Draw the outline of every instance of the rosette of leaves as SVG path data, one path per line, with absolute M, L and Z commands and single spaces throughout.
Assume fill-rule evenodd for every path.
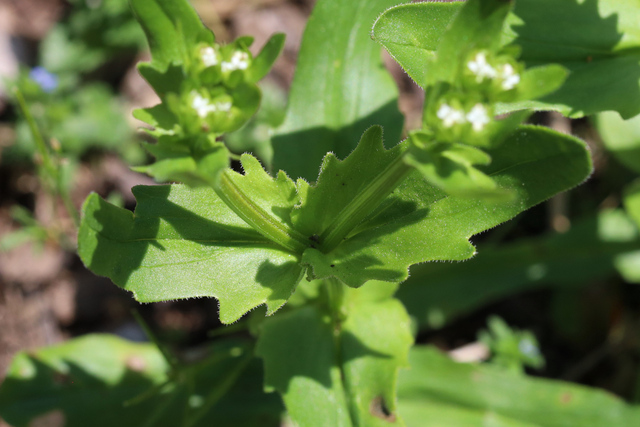
M 502 191 L 511 193 L 510 200 L 499 205 L 480 197 L 457 197 L 429 184 L 421 167 L 408 166 L 414 156 L 415 136 L 389 150 L 384 148 L 381 128 L 373 127 L 364 133 L 355 151 L 342 161 L 328 153 L 313 186 L 304 180 L 293 181 L 282 170 L 273 179 L 251 155 L 241 157 L 244 175 L 227 169 L 220 175 L 223 189 L 194 189 L 180 185 L 133 188 L 139 202 L 135 214 L 112 206 L 93 194 L 85 204 L 79 251 L 84 261 L 94 272 L 111 277 L 117 284 L 132 291 L 140 302 L 212 295 L 220 300 L 220 315 L 223 322 L 232 322 L 253 308 L 266 303 L 270 315 L 284 304 L 302 279 L 334 279 L 356 288 L 371 280 L 402 282 L 411 264 L 434 260 L 461 260 L 471 257 L 475 250 L 468 237 L 508 220 L 523 210 L 581 182 L 591 171 L 589 156 L 582 141 L 531 125 L 514 129 L 511 124 L 502 144 L 486 144 L 483 152 L 468 143 L 459 155 L 463 158 L 491 156 L 492 164 L 482 161 L 478 169 Z M 181 85 L 188 79 L 169 53 L 180 52 L 196 55 L 212 43 L 212 36 L 186 5 L 163 22 L 144 18 L 161 10 L 162 1 L 133 4 L 150 37 L 154 61 L 140 70 L 166 100 L 172 92 L 161 83 L 166 75 L 177 72 L 182 78 L 166 80 Z M 497 37 L 510 4 L 500 1 L 470 1 L 451 34 L 467 34 L 446 42 L 444 51 L 461 51 L 460 62 L 481 48 L 491 49 L 495 44 L 465 46 L 484 28 L 493 28 L 492 37 Z M 159 127 L 153 132 L 161 138 L 155 150 L 160 150 L 188 129 L 166 103 L 138 114 Z M 210 132 L 190 136 L 189 144 L 212 148 L 218 146 Z M 494 9 L 500 20 L 477 7 L 481 4 Z M 192 162 L 205 171 L 207 155 Z M 308 60 L 320 62 L 328 61 L 325 53 Z M 323 28 L 310 28 L 316 38 Z M 191 31 L 182 35 L 181 28 Z

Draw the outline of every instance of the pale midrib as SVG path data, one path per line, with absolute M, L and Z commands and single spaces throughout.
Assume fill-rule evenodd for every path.
M 518 163 L 494 172 L 490 173 L 489 176 L 494 176 L 509 170 L 520 166 L 565 156 L 568 153 L 563 153 Z M 441 213 L 440 215 L 432 215 L 422 221 L 440 220 L 446 217 L 450 218 L 455 217 L 467 212 L 475 207 L 470 205 L 467 209 L 459 210 L 455 212 L 450 211 Z M 386 227 L 395 223 L 397 221 L 390 221 L 386 223 L 381 224 L 376 227 L 366 229 L 350 238 L 355 238 L 365 233 L 378 231 Z M 432 206 L 442 202 L 450 197 L 448 194 L 443 197 L 436 199 L 427 206 Z M 398 220 L 410 218 L 414 215 L 410 214 L 398 219 Z M 470 237 L 476 233 L 476 231 L 474 231 L 466 237 Z

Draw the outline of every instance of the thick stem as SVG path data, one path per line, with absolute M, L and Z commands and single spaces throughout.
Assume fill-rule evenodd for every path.
M 280 246 L 293 253 L 302 254 L 310 245 L 308 239 L 298 232 L 277 221 L 246 195 L 233 181 L 230 174 L 232 173 L 230 169 L 227 169 L 221 173 L 217 184 L 214 189 L 219 197 L 241 218 L 261 234 Z
M 412 167 L 403 162 L 403 158 L 408 146 L 408 142 L 404 142 L 400 148 L 395 159 L 361 191 L 357 195 L 340 213 L 335 219 L 324 231 L 320 237 L 320 247 L 323 252 L 327 253 L 334 249 L 346 238 L 348 234 L 370 214 L 408 175 L 412 171 Z

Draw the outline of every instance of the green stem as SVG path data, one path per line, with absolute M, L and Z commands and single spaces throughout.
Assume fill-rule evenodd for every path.
M 60 179 L 60 171 L 53 160 L 50 154 L 49 149 L 42 135 L 21 91 L 16 88 L 14 92 L 20 108 L 28 124 L 38 152 L 41 158 L 44 174 L 49 182 L 53 183 L 52 196 L 56 197 L 60 197 L 67 213 L 72 219 L 76 228 L 78 228 L 80 221 L 79 214 L 72 202 L 68 192 L 62 186 Z
M 24 116 L 30 129 L 32 135 L 38 152 L 41 158 L 44 169 L 49 178 L 57 182 L 57 178 L 58 172 L 52 160 L 47 146 L 39 130 L 35 120 L 29 109 L 22 93 L 19 89 L 15 88 L 14 93 L 18 102 L 20 109 Z
M 412 171 L 412 167 L 404 163 L 403 158 L 409 144 L 405 141 L 398 151 L 397 157 L 356 196 L 340 213 L 335 219 L 324 231 L 320 237 L 320 248 L 325 253 L 332 251 L 347 237 L 349 233 L 369 215 L 408 175 Z
M 241 374 L 246 370 L 253 358 L 253 354 L 251 351 L 247 351 L 243 358 L 237 365 L 227 372 L 225 378 L 218 382 L 215 387 L 206 398 L 202 406 L 192 415 L 185 421 L 184 426 L 189 427 L 199 424 L 202 419 L 208 414 L 213 406 L 219 402 L 222 397 L 236 384 Z
M 296 254 L 301 254 L 310 246 L 310 242 L 303 235 L 281 223 L 276 220 L 259 206 L 236 185 L 231 177 L 232 170 L 227 169 L 221 173 L 217 184 L 214 189 L 219 197 L 241 218 L 255 229 L 261 234 L 285 249 Z
M 131 312 L 133 316 L 136 321 L 141 327 L 149 339 L 158 349 L 168 364 L 171 368 L 172 374 L 178 372 L 181 368 L 180 363 L 174 354 L 158 339 L 140 313 L 136 310 L 132 308 Z

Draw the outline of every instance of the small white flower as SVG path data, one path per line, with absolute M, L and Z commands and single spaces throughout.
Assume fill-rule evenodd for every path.
M 217 106 L 213 104 L 207 99 L 196 93 L 192 103 L 192 107 L 198 114 L 201 118 L 205 118 L 209 113 L 217 111 Z
M 248 68 L 249 64 L 249 56 L 246 52 L 240 51 L 236 51 L 232 56 L 230 62 L 222 62 L 222 72 L 230 72 L 236 70 L 244 70 Z
M 218 64 L 218 58 L 214 48 L 212 47 L 205 47 L 200 50 L 201 58 L 205 66 L 206 67 L 210 67 L 214 66 Z
M 501 86 L 505 90 L 510 90 L 514 88 L 519 84 L 520 80 L 520 76 L 515 71 L 513 67 L 509 64 L 505 64 L 501 71 L 500 76 L 503 80 Z
M 484 78 L 494 79 L 497 75 L 496 70 L 487 63 L 485 52 L 479 52 L 472 61 L 468 62 L 467 66 L 472 73 L 476 76 L 476 80 L 479 84 Z
M 477 132 L 481 131 L 484 127 L 484 126 L 490 122 L 490 118 L 489 117 L 486 109 L 483 105 L 478 103 L 467 113 L 466 118 L 472 125 L 473 130 Z
M 231 102 L 219 102 L 215 104 L 215 106 L 219 111 L 228 112 L 231 110 L 232 104 Z
M 456 124 L 460 124 L 465 122 L 464 112 L 453 108 L 447 104 L 442 104 L 439 109 L 437 113 L 437 117 L 443 121 L 443 125 L 447 128 L 449 128 Z

